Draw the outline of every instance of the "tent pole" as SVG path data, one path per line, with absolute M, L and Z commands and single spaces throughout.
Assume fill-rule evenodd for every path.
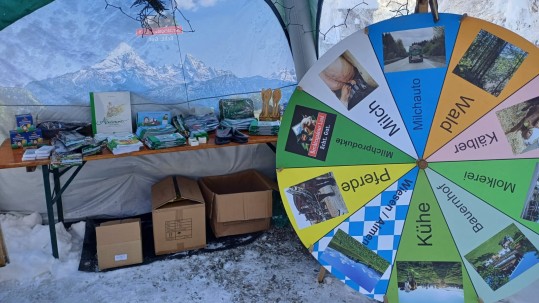
M 286 10 L 286 18 L 285 22 L 290 38 L 291 45 L 297 80 L 299 82 L 307 71 L 317 59 L 316 56 L 316 48 L 313 33 L 311 15 L 308 1 L 300 0 L 283 0 L 286 7 L 291 8 Z

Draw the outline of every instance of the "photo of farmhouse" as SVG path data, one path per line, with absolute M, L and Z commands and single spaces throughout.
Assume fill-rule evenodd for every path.
M 519 229 L 515 224 L 511 224 L 488 240 L 464 256 L 489 286 L 495 291 L 539 263 L 539 251 Z
M 296 222 L 301 229 L 348 213 L 347 207 L 340 192 L 339 188 L 332 172 L 329 172 L 288 188 L 285 191 L 287 197 L 291 203 Z

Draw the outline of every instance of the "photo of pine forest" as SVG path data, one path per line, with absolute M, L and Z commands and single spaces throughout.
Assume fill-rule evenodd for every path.
M 484 30 L 480 31 L 453 71 L 453 73 L 463 78 L 478 87 L 497 97 L 520 66 L 527 56 L 527 53 L 521 49 Z

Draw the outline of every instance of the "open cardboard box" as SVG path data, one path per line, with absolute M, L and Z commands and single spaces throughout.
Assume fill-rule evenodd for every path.
M 152 220 L 155 251 L 156 255 L 164 254 L 194 249 L 204 248 L 206 245 L 206 228 L 204 199 L 201 192 L 197 181 L 185 177 L 177 176 L 170 176 L 154 184 L 151 189 L 152 203 Z
M 98 264 L 99 270 L 141 263 L 143 262 L 140 218 L 129 219 L 109 221 L 103 223 L 96 227 L 97 252 Z
M 215 236 L 218 237 L 241 234 L 265 230 L 269 229 L 272 215 L 272 190 L 277 190 L 277 184 L 256 170 L 248 170 L 240 172 L 226 175 L 216 176 L 210 176 L 199 179 L 199 183 L 206 202 L 206 215 Z

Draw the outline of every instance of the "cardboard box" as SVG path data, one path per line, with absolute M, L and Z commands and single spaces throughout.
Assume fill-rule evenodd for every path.
M 215 236 L 218 237 L 241 234 L 265 230 L 269 229 L 272 215 L 272 190 L 277 190 L 277 186 L 275 182 L 271 180 L 256 170 L 248 170 L 240 172 L 226 175 L 205 177 L 200 179 L 199 183 L 203 193 L 206 203 L 206 214 Z
M 206 228 L 204 199 L 196 181 L 188 178 L 177 176 L 170 176 L 153 185 L 151 189 L 152 203 L 152 216 L 155 254 L 158 255 L 188 250 L 202 248 L 206 247 Z
M 142 248 L 141 231 L 140 218 L 131 219 L 117 220 L 105 222 L 96 228 L 97 250 L 98 264 L 99 270 L 135 264 L 142 263 L 143 259 Z
M 0 227 L 0 267 L 2 267 L 9 263 L 9 259 L 7 251 L 7 246 L 6 246 L 2 232 L 1 225 Z

